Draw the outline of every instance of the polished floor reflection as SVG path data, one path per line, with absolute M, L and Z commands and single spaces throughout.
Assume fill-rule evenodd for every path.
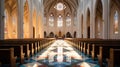
M 56 40 L 52 45 L 40 52 L 30 59 L 26 61 L 27 63 L 20 66 L 21 67 L 99 67 L 98 62 L 96 61 L 94 61 L 90 58 L 86 56 L 85 55 L 74 48 L 69 44 L 63 40 Z

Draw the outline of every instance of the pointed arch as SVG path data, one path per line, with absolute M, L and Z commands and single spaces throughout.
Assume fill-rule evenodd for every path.
M 29 38 L 30 37 L 29 33 L 30 29 L 29 31 L 30 19 L 30 12 L 28 2 L 27 0 L 24 5 L 24 17 L 23 22 L 24 22 L 23 26 L 24 34 L 23 32 L 24 38 Z
M 5 20 L 4 25 L 5 23 L 4 28 L 5 28 L 4 31 L 4 39 L 10 39 L 17 38 L 17 22 L 18 16 L 17 18 L 18 14 L 18 8 L 17 10 L 18 5 L 18 1 L 16 0 L 5 0 L 4 3 L 5 9 L 4 13 L 5 11 L 6 17 L 3 19 Z M 10 9 L 13 8 L 15 9 Z M 7 16 L 7 21 L 6 19 Z
M 113 39 L 119 39 L 119 36 L 120 32 L 119 34 L 120 28 L 120 22 L 119 24 L 120 20 L 119 21 L 120 17 L 120 13 L 119 6 L 117 6 L 114 2 L 113 0 L 112 3 L 110 6 L 111 6 L 110 13 L 110 35 L 111 33 L 110 38 Z
M 103 5 L 102 0 L 96 0 L 95 11 L 95 38 L 103 38 L 103 28 L 104 30 L 103 25 Z

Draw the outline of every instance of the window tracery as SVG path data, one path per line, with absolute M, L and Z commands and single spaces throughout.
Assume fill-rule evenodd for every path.
M 69 14 L 66 16 L 66 26 L 71 26 L 71 18 Z
M 49 18 L 49 26 L 53 27 L 54 25 L 54 17 L 52 13 Z
M 63 25 L 63 19 L 61 15 L 59 15 L 57 21 L 57 25 L 58 27 L 62 27 Z

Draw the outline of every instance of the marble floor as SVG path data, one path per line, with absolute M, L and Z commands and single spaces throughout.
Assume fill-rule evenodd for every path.
M 57 40 L 52 44 L 50 44 L 52 45 L 48 47 L 43 50 L 35 55 L 36 56 L 31 57 L 29 60 L 25 60 L 26 64 L 20 65 L 20 67 L 101 67 L 98 65 L 98 61 L 94 61 L 90 58 L 85 55 L 76 49 L 74 48 L 69 44 L 63 40 Z

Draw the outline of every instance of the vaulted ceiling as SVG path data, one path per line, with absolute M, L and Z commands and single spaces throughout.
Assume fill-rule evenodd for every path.
M 69 8 L 71 12 L 76 12 L 77 10 L 78 4 L 78 0 L 43 0 L 44 6 L 44 12 L 48 13 L 52 7 L 53 5 L 54 7 L 57 3 L 61 2 L 67 6 L 69 7 L 67 8 Z
M 114 8 L 113 4 L 114 5 L 118 6 L 119 9 L 120 5 L 120 0 L 111 0 L 111 8 Z
M 17 5 L 17 0 L 5 0 L 5 8 L 11 9 L 9 11 L 12 13 L 15 9 L 16 11 Z

